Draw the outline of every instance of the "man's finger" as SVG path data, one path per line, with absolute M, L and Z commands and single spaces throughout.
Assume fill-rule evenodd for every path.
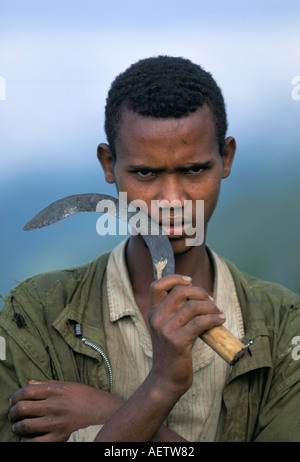
M 179 326 L 183 326 L 189 323 L 193 319 L 201 316 L 210 315 L 214 315 L 221 316 L 220 319 L 225 319 L 221 311 L 215 304 L 210 301 L 200 301 L 197 299 L 190 299 L 181 306 L 180 310 L 176 311 L 169 320 Z
M 41 402 L 44 403 L 46 402 L 43 399 L 42 401 L 38 400 L 34 401 L 24 400 L 25 401 L 20 401 L 13 405 L 10 409 L 8 415 L 9 421 L 16 422 L 28 417 L 40 417 L 45 414 L 45 407 L 43 404 L 41 407 Z
M 155 308 L 159 305 L 162 301 L 173 288 L 179 285 L 184 286 L 191 286 L 192 282 L 192 278 L 176 274 L 172 274 L 155 281 L 151 285 L 150 292 L 151 302 L 151 306 Z
M 40 382 L 34 382 L 36 383 L 31 383 L 19 389 L 12 395 L 10 400 L 10 404 L 13 405 L 20 401 L 29 400 L 37 400 L 46 399 L 49 393 L 49 389 L 48 382 L 44 382 L 38 383 Z
M 193 318 L 184 326 L 183 331 L 189 338 L 194 339 L 194 338 L 202 335 L 205 331 L 221 325 L 225 322 L 226 319 L 224 314 L 214 314 L 210 313 L 205 315 L 200 316 L 196 316 Z
M 29 418 L 21 420 L 13 424 L 12 429 L 14 433 L 20 436 L 30 436 L 34 437 L 35 436 L 44 434 L 49 432 L 49 424 L 45 418 L 43 417 L 37 418 L 39 417 L 35 418 Z
M 207 308 L 213 312 L 217 313 L 222 312 L 212 301 L 212 299 L 203 288 L 190 285 L 185 285 L 177 284 L 168 292 L 162 292 L 160 287 L 153 287 L 151 298 L 149 313 L 149 320 L 154 314 L 160 318 L 169 318 L 182 308 L 187 301 L 195 301 L 208 303 Z M 157 313 L 157 309 L 159 306 L 159 313 Z M 199 314 L 203 314 L 200 311 Z M 199 305 L 201 310 L 201 305 Z
M 215 327 L 224 323 L 226 319 L 221 310 L 213 303 L 210 300 L 206 301 L 194 299 L 185 301 L 180 308 L 172 313 L 163 307 L 164 301 L 161 305 L 162 309 L 155 311 L 152 316 L 150 322 L 151 327 L 157 331 L 161 329 L 165 336 L 169 338 L 176 332 L 176 341 L 184 343 L 194 341 L 196 337 L 200 336 L 205 330 Z

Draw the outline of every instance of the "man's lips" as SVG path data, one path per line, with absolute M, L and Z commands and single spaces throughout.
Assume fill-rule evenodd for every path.
M 160 225 L 164 231 L 168 236 L 184 236 L 188 233 L 190 236 L 189 230 L 191 229 L 192 225 L 191 223 L 181 222 L 182 223 L 174 222 L 162 223 Z
M 182 214 L 163 217 L 165 216 L 161 216 L 159 220 L 155 220 L 155 218 L 151 217 L 164 231 L 168 236 L 175 237 L 179 237 L 194 234 L 194 230 L 192 222 L 193 222 L 192 217 L 183 216 Z
M 167 235 L 182 235 L 184 232 L 184 225 L 176 225 L 178 226 L 170 225 L 162 225 L 162 228 Z

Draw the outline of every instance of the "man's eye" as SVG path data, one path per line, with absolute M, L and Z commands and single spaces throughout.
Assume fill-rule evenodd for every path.
M 154 173 L 150 170 L 143 169 L 141 170 L 136 171 L 137 175 L 138 175 L 144 178 L 152 176 Z
M 204 172 L 204 168 L 200 166 L 195 166 L 188 169 L 187 168 L 187 173 L 194 174 L 194 175 L 196 174 L 200 174 L 203 170 Z

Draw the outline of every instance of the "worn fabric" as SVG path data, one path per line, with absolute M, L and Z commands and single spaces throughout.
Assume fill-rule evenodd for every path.
M 11 291 L 0 314 L 0 334 L 6 341 L 6 361 L 0 361 L 0 441 L 19 441 L 18 437 L 11 432 L 11 424 L 7 418 L 10 397 L 18 388 L 27 384 L 30 379 L 43 380 L 55 379 L 81 382 L 107 390 L 110 386 L 107 364 L 99 353 L 83 343 L 82 338 L 75 335 L 75 323 L 81 323 L 83 335 L 91 340 L 107 353 L 106 337 L 103 325 L 102 300 L 106 288 L 103 284 L 108 258 L 107 253 L 89 264 L 67 270 L 48 273 L 27 279 Z M 226 415 L 221 441 L 300 441 L 300 363 L 292 353 L 295 346 L 295 339 L 300 333 L 300 300 L 298 296 L 278 285 L 261 281 L 240 272 L 231 263 L 226 262 L 233 279 L 242 313 L 245 333 L 243 341 L 253 340 L 251 355 L 247 354 L 233 368 L 224 388 L 223 399 Z

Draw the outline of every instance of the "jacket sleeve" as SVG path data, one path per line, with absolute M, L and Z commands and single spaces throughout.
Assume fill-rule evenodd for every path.
M 4 350 L 5 353 L 2 357 L 0 363 L 0 388 L 1 392 L 0 403 L 0 441 L 5 442 L 18 441 L 19 439 L 12 431 L 12 425 L 8 418 L 8 414 L 10 406 L 9 403 L 10 398 L 15 391 L 20 387 L 15 369 L 14 369 L 11 351 L 9 344 L 10 344 L 10 340 L 6 332 L 0 328 L 0 335 L 3 340 Z
M 4 308 L 0 311 L 0 336 L 2 348 L 1 347 L 2 354 L 0 362 L 0 442 L 6 442 L 19 441 L 19 437 L 12 432 L 12 424 L 8 419 L 8 414 L 10 406 L 10 399 L 14 392 L 27 384 L 30 379 L 41 380 L 51 380 L 51 365 L 43 339 L 35 326 L 33 321 L 26 315 L 26 306 L 29 302 L 32 305 L 39 303 L 34 297 L 30 297 L 26 289 L 22 288 L 24 283 L 5 298 Z
M 98 299 L 95 295 L 99 290 L 99 284 L 94 283 L 96 269 L 98 268 L 98 259 L 94 263 L 67 270 L 56 271 L 35 276 L 25 280 L 15 287 L 5 299 L 3 308 L 0 312 L 0 340 L 5 352 L 5 359 L 0 359 L 0 441 L 18 441 L 18 437 L 12 432 L 12 426 L 8 419 L 10 396 L 20 388 L 26 386 L 31 379 L 39 381 L 57 380 L 83 383 L 90 386 L 105 390 L 110 389 L 109 376 L 106 364 L 99 353 L 82 342 L 80 338 L 74 336 L 74 318 L 69 320 L 69 311 L 72 303 L 77 316 L 85 323 L 86 331 L 97 339 L 101 338 L 103 346 L 105 342 L 104 332 L 98 325 L 100 321 Z M 99 263 L 98 281 L 100 281 L 106 264 L 106 255 Z M 89 326 L 91 307 L 93 307 L 93 316 L 96 316 L 95 325 Z M 83 311 L 78 313 L 74 307 L 80 306 Z M 87 314 L 88 321 L 81 319 Z M 89 312 L 86 314 L 86 307 L 88 303 Z

